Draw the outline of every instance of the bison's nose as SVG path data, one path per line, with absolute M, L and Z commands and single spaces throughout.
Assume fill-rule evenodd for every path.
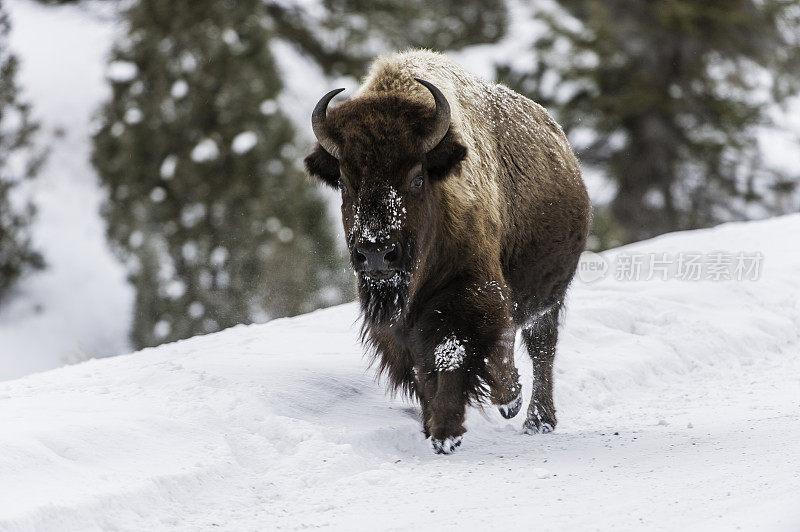
M 392 242 L 376 243 L 369 243 L 365 242 L 357 245 L 355 256 L 357 265 L 365 271 L 370 272 L 387 272 L 399 256 L 397 243 Z

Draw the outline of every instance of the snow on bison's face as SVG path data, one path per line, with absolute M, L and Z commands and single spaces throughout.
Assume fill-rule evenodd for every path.
M 374 289 L 406 283 L 416 267 L 426 262 L 426 254 L 437 252 L 436 240 L 439 209 L 446 208 L 446 201 L 438 189 L 438 183 L 447 177 L 466 156 L 466 150 L 450 127 L 450 110 L 446 99 L 436 87 L 425 81 L 417 80 L 430 90 L 436 103 L 436 109 L 390 92 L 363 96 L 347 101 L 327 112 L 328 103 L 341 89 L 332 91 L 322 98 L 314 112 L 312 122 L 319 143 L 305 161 L 307 173 L 341 190 L 343 222 L 352 264 L 363 287 Z

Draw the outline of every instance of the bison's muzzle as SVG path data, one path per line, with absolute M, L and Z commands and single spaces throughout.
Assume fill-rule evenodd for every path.
M 354 265 L 356 270 L 374 278 L 387 278 L 394 274 L 399 268 L 399 262 L 401 257 L 400 246 L 399 242 L 383 242 L 379 243 L 363 242 L 356 245 L 354 256 Z

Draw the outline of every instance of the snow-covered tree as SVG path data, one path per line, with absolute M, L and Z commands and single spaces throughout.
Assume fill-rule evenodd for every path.
M 495 42 L 504 36 L 507 26 L 506 0 L 322 0 L 318 3 L 272 1 L 266 3 L 276 36 L 288 43 L 315 61 L 325 73 L 361 76 L 368 62 L 377 54 L 412 47 L 432 48 L 438 50 L 454 50 L 471 45 Z
M 618 187 L 609 209 L 596 215 L 594 233 L 605 237 L 605 245 L 645 238 L 668 231 L 706 226 L 725 220 L 782 212 L 780 198 L 797 190 L 799 171 L 784 172 L 765 166 L 757 141 L 756 128 L 769 123 L 770 110 L 800 88 L 800 3 L 783 0 L 733 0 L 722 4 L 700 0 L 671 0 L 644 2 L 585 0 L 558 0 L 558 9 L 542 9 L 540 19 L 547 29 L 536 43 L 536 62 L 527 69 L 500 67 L 500 78 L 552 109 L 577 143 L 583 163 L 600 166 Z
M 8 16 L 0 3 L 0 299 L 26 269 L 43 267 L 43 260 L 39 253 L 32 249 L 30 238 L 30 225 L 34 212 L 32 205 L 16 195 L 14 190 L 20 182 L 35 175 L 42 158 L 33 151 L 31 143 L 36 124 L 30 119 L 30 107 L 20 99 L 16 78 L 18 63 L 16 58 L 9 50 L 8 36 L 10 29 Z
M 132 339 L 137 346 L 152 345 L 234 325 L 303 312 L 341 299 L 344 274 L 338 263 L 324 204 L 312 184 L 303 178 L 297 163 L 302 157 L 293 143 L 295 132 L 276 100 L 282 86 L 270 47 L 271 32 L 262 1 L 221 2 L 213 0 L 174 1 L 140 0 L 127 11 L 128 35 L 114 50 L 108 73 L 114 94 L 102 111 L 102 126 L 96 135 L 93 161 L 109 194 L 103 209 L 111 242 L 128 264 L 137 295 Z

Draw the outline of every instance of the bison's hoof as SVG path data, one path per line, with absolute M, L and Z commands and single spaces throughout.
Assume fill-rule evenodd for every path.
M 520 393 L 514 400 L 509 403 L 497 407 L 502 416 L 506 419 L 510 419 L 516 416 L 520 410 L 522 405 L 522 396 Z
M 545 434 L 550 433 L 554 431 L 554 425 L 550 423 L 540 421 L 539 419 L 528 418 L 525 422 L 523 426 L 523 433 L 528 435 L 539 434 Z
M 431 441 L 433 449 L 436 454 L 451 454 L 462 444 L 462 436 L 458 436 L 454 437 L 450 437 L 440 440 L 432 437 Z

